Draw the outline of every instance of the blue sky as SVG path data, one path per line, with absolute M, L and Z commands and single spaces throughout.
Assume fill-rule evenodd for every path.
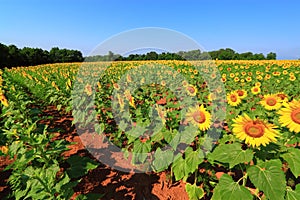
M 221 48 L 231 48 L 239 52 L 251 51 L 257 53 L 276 52 L 279 59 L 300 59 L 300 1 L 293 1 L 245 0 L 241 1 L 233 0 L 193 0 L 167 0 L 163 1 L 149 0 L 130 0 L 126 1 L 102 0 L 28 0 L 24 1 L 8 0 L 0 0 L 0 43 L 8 44 L 14 44 L 21 48 L 25 46 L 37 47 L 49 50 L 56 46 L 63 48 L 78 49 L 86 55 L 90 52 L 99 44 L 112 36 L 122 32 L 137 28 L 150 27 L 158 27 L 170 29 L 180 32 L 192 38 L 206 50 L 217 50 Z

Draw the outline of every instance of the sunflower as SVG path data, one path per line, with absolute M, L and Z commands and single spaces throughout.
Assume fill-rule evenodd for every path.
M 154 105 L 156 105 L 155 109 L 157 112 L 160 119 L 161 119 L 163 124 L 167 123 L 166 122 L 166 119 L 167 113 L 164 107 L 159 106 L 156 104 Z
M 251 77 L 247 77 L 246 80 L 247 82 L 251 82 L 252 80 L 252 78 Z
M 208 98 L 209 101 L 212 101 L 216 99 L 216 97 L 214 93 L 209 93 Z
M 5 94 L 1 94 L 0 96 L 0 100 L 2 104 L 6 107 L 10 106 L 9 105 L 9 104 L 5 96 L 3 95 Z
M 193 85 L 188 85 L 186 88 L 187 91 L 190 96 L 195 96 L 197 92 L 197 88 Z
M 234 80 L 236 82 L 238 82 L 240 79 L 237 77 L 235 77 Z
M 260 87 L 261 85 L 261 83 L 260 82 L 256 82 L 255 85 L 256 87 Z
M 208 130 L 211 124 L 211 114 L 207 111 L 206 110 L 202 104 L 201 106 L 197 106 L 192 108 L 189 108 L 189 110 L 186 115 L 186 119 L 188 122 L 197 126 L 199 126 L 199 129 L 203 131 Z
M 288 96 L 284 93 L 283 92 L 275 94 L 280 98 L 282 102 L 288 102 Z
M 85 93 L 89 96 L 91 96 L 93 92 L 92 90 L 92 86 L 90 84 L 86 84 L 84 89 Z
M 242 89 L 238 90 L 235 92 L 238 94 L 239 98 L 244 99 L 247 95 L 247 91 L 246 91 Z
M 237 138 L 241 140 L 245 140 L 245 143 L 254 147 L 258 147 L 261 145 L 265 146 L 271 142 L 275 142 L 277 141 L 276 137 L 278 137 L 278 131 L 273 128 L 277 128 L 276 126 L 272 124 L 268 124 L 268 123 L 260 119 L 254 119 L 256 120 L 251 119 L 248 115 L 244 114 L 244 116 L 239 116 L 235 119 L 233 119 L 234 124 L 232 125 L 233 127 L 233 134 L 235 134 Z
M 124 111 L 124 100 L 118 93 L 117 97 L 120 108 L 120 111 Z
M 113 85 L 114 89 L 119 90 L 120 88 L 118 84 L 117 83 L 113 83 Z
M 134 97 L 132 96 L 129 90 L 125 90 L 125 94 L 124 94 L 126 98 L 129 102 L 129 105 L 135 108 L 136 108 L 135 105 Z
M 281 106 L 282 105 L 281 102 L 282 102 L 280 98 L 281 97 L 279 97 L 275 94 L 276 95 L 272 94 L 266 94 L 268 95 L 264 95 L 263 99 L 260 102 L 261 106 L 262 104 L 263 106 L 266 110 L 278 110 Z
M 240 104 L 241 103 L 241 99 L 238 94 L 239 93 L 237 93 L 234 91 L 232 92 L 227 95 L 227 100 L 228 104 L 232 106 L 236 106 Z
M 251 92 L 254 94 L 257 94 L 261 92 L 261 91 L 260 87 L 255 86 L 251 88 Z
M 294 100 L 288 103 L 283 103 L 284 107 L 279 110 L 278 113 L 280 115 L 279 120 L 282 126 L 289 128 L 289 130 L 298 133 L 300 132 L 300 100 L 296 101 L 297 100 Z
M 289 80 L 291 81 L 295 81 L 296 79 L 297 78 L 293 75 L 294 76 L 290 76 Z

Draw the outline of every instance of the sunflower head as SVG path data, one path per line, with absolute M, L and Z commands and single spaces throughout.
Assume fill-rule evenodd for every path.
M 262 104 L 264 108 L 268 110 L 276 110 L 280 108 L 282 104 L 280 103 L 282 102 L 280 98 L 276 95 L 272 94 L 266 94 L 268 95 L 264 95 L 263 99 L 260 102 L 261 106 Z
M 244 114 L 244 116 L 239 116 L 235 119 L 233 119 L 234 124 L 232 125 L 233 127 L 232 133 L 236 135 L 237 139 L 238 138 L 245 141 L 245 143 L 254 147 L 258 147 L 262 145 L 265 146 L 271 142 L 275 142 L 277 141 L 276 137 L 278 137 L 278 132 L 275 128 L 277 127 L 272 124 L 269 124 L 266 122 L 260 119 L 251 119 L 248 115 Z
M 202 104 L 201 106 L 197 106 L 192 108 L 189 108 L 189 110 L 186 115 L 186 118 L 187 122 L 188 122 L 199 127 L 199 129 L 203 131 L 208 130 L 211 124 L 211 114 L 207 111 L 206 110 Z
M 257 94 L 261 92 L 261 91 L 260 87 L 255 86 L 251 88 L 251 92 L 254 94 Z
M 284 107 L 279 110 L 278 113 L 280 115 L 279 120 L 282 126 L 288 127 L 290 131 L 293 132 L 299 133 L 300 131 L 300 100 L 294 100 L 288 103 L 283 103 Z
M 5 94 L 1 94 L 0 96 L 0 100 L 2 104 L 6 107 L 10 106 L 9 105 L 8 101 L 4 95 Z
M 228 104 L 232 106 L 236 106 L 240 104 L 241 103 L 241 99 L 238 94 L 238 93 L 234 91 L 230 93 L 227 95 L 227 100 Z
M 243 89 L 239 89 L 241 90 L 237 90 L 236 93 L 238 94 L 239 98 L 244 99 L 247 95 L 247 91 Z
M 195 96 L 197 92 L 197 88 L 193 85 L 188 85 L 187 87 L 186 85 L 186 90 L 189 95 L 191 96 Z

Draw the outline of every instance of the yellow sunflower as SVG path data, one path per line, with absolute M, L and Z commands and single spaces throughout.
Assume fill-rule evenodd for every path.
M 160 106 L 156 104 L 154 105 L 156 105 L 155 110 L 157 111 L 158 115 L 162 121 L 163 125 L 164 124 L 166 123 L 166 119 L 167 113 L 164 107 Z
M 290 76 L 289 80 L 291 81 L 295 81 L 296 79 L 297 78 L 293 75 L 294 76 Z
M 235 77 L 234 80 L 236 82 L 238 82 L 240 79 L 237 77 Z
M 187 91 L 190 96 L 195 96 L 197 92 L 197 88 L 193 85 L 188 85 L 186 88 Z
M 261 106 L 262 104 L 263 106 L 266 110 L 278 110 L 281 106 L 282 105 L 281 102 L 282 102 L 280 98 L 281 97 L 279 97 L 275 94 L 267 94 L 268 95 L 264 95 L 263 99 L 260 102 Z
M 228 104 L 232 106 L 236 106 L 240 104 L 241 103 L 241 99 L 238 94 L 239 93 L 237 93 L 234 91 L 232 92 L 227 95 L 227 100 Z
M 232 125 L 233 127 L 233 134 L 235 134 L 237 138 L 241 140 L 245 140 L 245 143 L 253 146 L 254 147 L 258 147 L 261 145 L 265 146 L 271 142 L 275 142 L 277 141 L 276 137 L 278 137 L 278 131 L 273 128 L 278 128 L 274 125 L 268 123 L 260 119 L 254 119 L 256 120 L 251 119 L 248 115 L 244 114 L 244 116 L 239 116 L 235 119 L 233 119 L 234 124 Z
M 239 98 L 244 99 L 247 95 L 247 91 L 246 91 L 242 89 L 238 90 L 235 92 L 238 94 Z
M 91 96 L 93 92 L 92 90 L 92 86 L 90 84 L 86 84 L 84 89 L 85 93 L 89 96 Z
M 132 96 L 129 90 L 125 90 L 125 94 L 124 94 L 126 98 L 129 102 L 129 105 L 135 108 L 136 108 L 135 105 L 134 97 Z
M 5 96 L 3 95 L 5 94 L 1 94 L 0 96 L 0 100 L 2 104 L 6 107 L 10 106 L 9 105 L 9 104 Z
M 211 114 L 207 111 L 206 110 L 202 104 L 201 106 L 197 106 L 192 108 L 189 108 L 189 110 L 186 115 L 186 118 L 187 122 L 191 123 L 199 127 L 200 130 L 204 131 L 209 129 L 211 124 Z
M 251 92 L 254 94 L 257 94 L 261 92 L 261 91 L 260 87 L 255 86 L 251 88 Z
M 280 98 L 282 102 L 288 102 L 288 96 L 284 93 L 283 92 L 275 94 Z
M 279 120 L 282 126 L 289 128 L 289 130 L 298 133 L 300 132 L 300 100 L 296 101 L 297 100 L 294 100 L 288 103 L 283 103 L 284 107 L 279 110 L 278 113 L 280 115 Z

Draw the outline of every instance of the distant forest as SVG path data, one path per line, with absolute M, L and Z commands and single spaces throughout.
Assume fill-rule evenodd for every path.
M 159 53 L 152 51 L 145 54 L 130 54 L 129 56 L 125 57 L 122 56 L 109 51 L 107 55 L 100 55 L 84 57 L 79 50 L 61 49 L 54 47 L 49 51 L 38 48 L 25 47 L 21 49 L 17 48 L 15 45 L 11 45 L 7 46 L 0 43 L 0 68 L 22 66 L 32 66 L 42 64 L 58 63 L 71 62 L 80 62 L 87 61 L 85 62 L 106 61 L 127 61 L 150 60 L 206 60 L 210 59 L 217 60 L 215 59 L 222 60 L 276 60 L 276 53 L 270 52 L 266 56 L 261 53 L 257 54 L 251 53 L 253 52 L 238 53 L 233 50 L 229 48 L 217 50 L 218 51 L 202 52 L 199 50 L 184 51 L 180 51 L 176 53 L 171 53 L 167 52 Z
M 38 48 L 34 48 L 26 47 L 20 49 L 13 45 L 6 46 L 6 45 L 0 43 L 0 68 L 8 67 L 8 68 L 12 67 L 21 66 L 30 66 L 42 64 L 56 63 L 67 62 L 82 62 L 84 59 L 81 52 L 77 50 L 61 49 L 54 47 L 49 51 Z
M 104 61 L 124 61 L 147 60 L 207 60 L 211 59 L 216 60 L 216 59 L 221 60 L 276 60 L 276 53 L 270 52 L 266 56 L 261 53 L 257 54 L 253 54 L 252 52 L 238 53 L 233 50 L 229 48 L 221 49 L 216 51 L 204 52 L 199 51 L 201 50 L 181 51 L 174 53 L 164 52 L 159 54 L 153 51 L 149 52 L 145 54 L 131 54 L 126 57 L 121 56 L 110 51 L 109 51 L 107 55 L 100 55 L 85 57 L 85 62 Z

